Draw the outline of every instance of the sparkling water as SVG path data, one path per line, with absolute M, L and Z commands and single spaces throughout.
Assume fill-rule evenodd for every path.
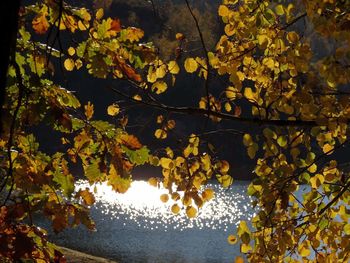
M 50 234 L 50 239 L 59 244 L 71 248 L 127 263 L 138 262 L 170 263 L 177 262 L 185 263 L 218 262 L 222 263 L 233 262 L 235 256 L 239 255 L 239 247 L 228 244 L 227 239 L 228 235 L 234 233 L 240 220 L 250 220 L 253 215 L 253 210 L 250 204 L 251 200 L 246 194 L 247 182 L 235 182 L 230 189 L 224 189 L 215 183 L 209 185 L 215 192 L 215 198 L 208 202 L 200 209 L 196 218 L 191 219 L 187 218 L 184 210 L 175 216 L 169 208 L 175 203 L 170 199 L 166 204 L 160 201 L 160 195 L 168 192 L 163 188 L 156 188 L 143 181 L 134 181 L 128 191 L 123 194 L 116 193 L 106 184 L 99 184 L 91 186 L 84 181 L 80 181 L 78 187 L 85 189 L 86 187 L 95 192 L 96 202 L 91 213 L 96 225 L 97 232 L 90 232 L 83 227 L 68 230 L 58 234 Z

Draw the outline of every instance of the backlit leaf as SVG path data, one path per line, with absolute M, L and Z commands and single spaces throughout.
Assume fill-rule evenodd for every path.
M 68 60 L 67 58 L 64 62 L 64 66 L 67 71 L 73 71 L 74 67 L 75 67 L 75 63 L 73 59 L 68 58 Z
M 184 63 L 185 69 L 188 73 L 192 73 L 196 71 L 198 67 L 198 65 L 195 59 L 191 58 L 187 58 Z
M 109 106 L 108 105 L 107 111 L 108 115 L 112 116 L 116 116 L 120 111 L 120 109 L 118 105 L 117 104 L 113 104 Z

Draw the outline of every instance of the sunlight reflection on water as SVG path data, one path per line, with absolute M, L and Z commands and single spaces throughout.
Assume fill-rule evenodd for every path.
M 164 229 L 165 232 L 169 229 L 177 229 L 181 231 L 185 229 L 195 228 L 196 229 L 217 229 L 226 231 L 239 223 L 242 219 L 247 220 L 251 219 L 253 215 L 250 203 L 251 199 L 245 194 L 246 188 L 246 184 L 235 183 L 232 188 L 226 190 L 216 183 L 207 185 L 215 191 L 215 198 L 206 203 L 199 210 L 198 216 L 192 219 L 188 219 L 183 208 L 179 215 L 174 215 L 169 208 L 175 203 L 171 199 L 166 203 L 160 202 L 160 195 L 168 192 L 163 187 L 156 188 L 143 181 L 134 181 L 128 191 L 123 194 L 117 193 L 109 186 L 105 183 L 90 186 L 86 181 L 79 181 L 78 188 L 88 188 L 95 193 L 96 201 L 95 208 L 112 220 L 119 220 L 136 223 L 138 227 L 152 230 L 155 229 Z

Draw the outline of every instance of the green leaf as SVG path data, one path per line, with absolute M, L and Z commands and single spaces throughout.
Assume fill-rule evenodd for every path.
M 53 177 L 53 181 L 60 185 L 60 187 L 63 193 L 66 197 L 70 197 L 74 191 L 75 187 L 74 186 L 74 179 L 72 175 L 70 174 L 65 175 L 62 171 L 58 170 L 56 170 Z
M 89 181 L 90 182 L 95 182 L 102 181 L 103 178 L 100 177 L 102 176 L 99 165 L 97 161 L 95 161 L 90 164 L 84 166 L 84 169 L 85 175 Z
M 128 148 L 124 146 L 122 146 L 123 151 L 125 152 L 131 162 L 136 165 L 142 165 L 146 163 L 148 161 L 149 157 L 149 149 L 145 146 L 144 145 L 141 149 L 135 150 L 131 150 Z

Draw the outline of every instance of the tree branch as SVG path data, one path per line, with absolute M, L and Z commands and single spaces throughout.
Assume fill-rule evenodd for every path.
M 321 215 L 336 202 L 337 202 L 342 195 L 349 189 L 350 185 L 350 179 L 348 182 L 338 194 L 324 207 L 320 210 L 318 214 Z
M 239 123 L 252 125 L 265 126 L 294 127 L 312 127 L 325 126 L 320 124 L 315 121 L 295 120 L 277 120 L 265 119 L 253 118 L 237 117 L 231 114 L 204 109 L 191 107 L 178 107 L 166 105 L 162 103 L 153 101 L 151 102 L 137 100 L 131 97 L 117 89 L 112 87 L 109 88 L 116 93 L 129 100 L 142 105 L 174 113 L 190 115 L 198 115 L 207 117 L 210 116 L 232 121 Z

